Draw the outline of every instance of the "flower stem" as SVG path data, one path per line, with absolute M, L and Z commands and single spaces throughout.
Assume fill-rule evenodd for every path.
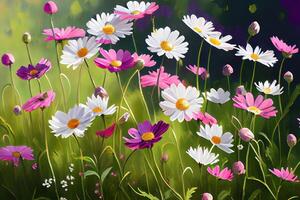
M 250 85 L 250 92 L 252 92 L 252 89 L 255 75 L 256 69 L 256 62 L 254 62 L 253 70 L 252 77 Z
M 29 48 L 29 45 L 27 43 L 25 44 L 28 58 L 31 65 L 33 65 L 32 59 Z
M 248 144 L 246 156 L 246 164 L 245 162 L 246 166 L 246 171 L 243 183 L 242 196 L 242 200 L 246 199 L 245 198 L 246 192 L 246 182 L 248 177 L 249 167 L 248 169 L 249 165 L 249 156 L 250 144 Z
M 279 71 L 278 79 L 278 83 L 281 87 L 281 77 L 283 66 L 285 59 L 284 57 L 281 62 L 281 63 Z M 281 95 L 278 95 L 278 99 L 279 103 L 280 112 L 282 115 L 282 106 L 281 99 Z
M 230 78 L 231 77 L 227 76 L 227 84 L 229 92 L 231 91 L 230 84 Z
M 124 175 L 124 171 L 127 163 L 130 158 L 136 151 L 136 149 L 130 153 L 126 159 L 124 163 L 122 169 Z
M 92 84 L 93 84 L 93 87 L 96 88 L 96 85 L 92 77 L 90 70 L 90 68 L 85 58 L 84 60 L 85 64 L 87 68 L 88 74 Z
M 158 98 L 158 102 L 160 99 L 160 89 L 159 85 L 161 70 L 164 60 L 164 57 L 162 57 L 162 58 L 158 74 L 156 85 Z M 152 97 L 153 95 L 154 90 L 155 86 L 152 91 L 152 95 L 151 93 Z
M 205 112 L 207 109 L 207 82 L 208 78 L 206 78 L 204 84 L 205 99 Z M 212 50 L 210 45 L 209 50 L 207 64 L 207 72 L 209 75 L 210 67 L 211 53 Z
M 77 86 L 77 104 L 81 103 L 80 102 L 80 86 L 81 80 L 82 70 L 82 66 L 80 66 L 79 74 Z
M 139 69 L 138 72 L 138 81 L 140 94 L 142 98 L 143 103 L 147 113 L 149 119 L 151 122 L 151 117 L 149 109 L 146 101 L 144 96 L 141 84 L 141 77 Z
M 243 84 L 242 83 L 242 78 L 244 66 L 245 60 L 242 60 L 241 66 L 240 69 L 240 78 L 239 85 Z M 248 44 L 251 37 L 251 35 L 249 35 L 247 39 L 246 45 L 247 44 Z
M 199 81 L 199 75 L 200 61 L 202 49 L 204 41 L 202 38 L 202 41 L 201 41 L 198 53 L 197 62 L 197 67 L 196 80 L 197 90 L 200 90 Z

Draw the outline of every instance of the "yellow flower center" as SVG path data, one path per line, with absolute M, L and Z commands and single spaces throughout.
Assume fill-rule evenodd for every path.
M 146 132 L 144 133 L 143 133 L 141 137 L 143 141 L 152 141 L 150 140 L 154 139 L 155 136 L 153 132 Z
M 21 156 L 20 152 L 16 151 L 14 152 L 12 152 L 12 156 L 16 158 L 20 158 Z
M 213 136 L 211 139 L 211 141 L 215 144 L 220 144 L 221 142 L 221 137 L 217 136 Z
M 111 64 L 110 62 L 111 66 L 116 67 L 120 67 L 122 65 L 122 61 L 118 60 L 113 60 L 112 62 L 111 60 Z
M 217 46 L 221 45 L 221 41 L 219 39 L 215 38 L 209 38 L 209 40 L 213 45 Z
M 88 53 L 88 49 L 84 47 L 85 48 L 81 48 L 77 53 L 78 57 L 83 58 L 81 57 L 85 57 Z
M 265 94 L 270 94 L 272 91 L 270 87 L 266 88 L 264 88 L 263 91 Z
M 176 104 L 176 108 L 179 110 L 183 111 L 188 109 L 190 105 L 188 101 L 184 98 L 181 98 L 177 100 Z
M 259 55 L 255 53 L 253 53 L 252 52 L 251 57 L 254 61 L 257 61 L 259 59 Z
M 167 41 L 162 41 L 160 45 L 161 48 L 166 51 L 172 51 L 173 47 L 174 46 Z
M 255 106 L 251 106 L 247 108 L 248 111 L 254 113 L 252 114 L 259 115 L 261 112 L 261 110 Z
M 115 27 L 114 26 L 110 24 L 106 24 L 102 29 L 103 32 L 107 35 L 112 35 L 115 31 Z
M 199 33 L 203 32 L 202 31 L 199 27 L 194 27 L 194 31 L 198 32 Z
M 80 123 L 81 122 L 77 119 L 75 118 L 71 119 L 70 119 L 67 125 L 70 129 L 74 129 L 78 127 Z
M 95 107 L 92 111 L 95 113 L 99 113 L 103 111 L 100 107 Z
M 137 10 L 133 11 L 132 10 L 131 14 L 136 15 L 140 14 L 141 12 Z
M 32 76 L 36 75 L 38 72 L 39 71 L 35 69 L 31 69 L 33 70 L 30 70 L 29 74 Z

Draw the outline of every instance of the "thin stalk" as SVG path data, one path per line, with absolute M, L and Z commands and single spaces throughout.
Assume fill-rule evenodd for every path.
M 254 62 L 253 70 L 252 77 L 250 85 L 250 92 L 252 92 L 252 89 L 255 75 L 256 69 L 256 63 L 258 62 Z
M 87 68 L 88 74 L 92 84 L 93 84 L 93 87 L 96 88 L 96 85 L 92 77 L 90 70 L 90 68 L 85 58 L 84 60 L 85 64 Z
M 105 86 L 107 75 L 107 70 L 105 70 L 102 84 L 102 87 L 106 87 Z
M 281 77 L 283 66 L 285 59 L 284 57 L 281 62 L 278 76 L 278 84 L 281 85 Z M 281 95 L 278 95 L 278 99 L 279 103 L 280 112 L 282 115 L 282 108 Z
M 77 86 L 77 104 L 81 103 L 80 102 L 80 87 L 82 72 L 82 66 L 80 66 L 79 74 Z
M 196 80 L 197 90 L 200 90 L 199 81 L 199 74 L 200 62 L 202 49 L 204 41 L 202 38 L 202 41 L 201 41 L 198 53 L 197 62 L 197 67 Z
M 227 82 L 228 90 L 231 91 L 230 84 L 230 78 L 231 77 L 227 76 Z
M 42 94 L 42 89 L 41 84 L 39 79 L 37 79 L 38 86 L 40 94 L 41 92 Z
M 205 99 L 205 112 L 207 109 L 207 84 L 208 78 L 206 78 L 204 84 Z M 210 67 L 211 53 L 212 50 L 210 45 L 209 50 L 207 64 L 207 72 L 209 75 Z
M 130 158 L 136 151 L 137 150 L 135 150 L 131 152 L 126 159 L 123 165 L 122 170 L 123 172 L 123 174 L 127 163 Z
M 27 53 L 30 64 L 33 65 L 32 58 L 30 53 L 29 46 L 26 42 L 25 44 Z
M 141 84 L 141 80 L 140 82 L 141 78 L 140 72 L 138 69 L 138 81 L 140 94 L 142 98 L 143 103 L 147 113 L 149 119 L 151 122 L 151 117 L 149 109 L 146 101 L 144 96 Z
M 248 144 L 246 156 L 246 164 L 245 162 L 246 166 L 246 171 L 243 183 L 242 196 L 242 200 L 246 199 L 245 198 L 246 192 L 246 180 L 247 182 L 249 167 L 248 169 L 249 165 L 249 156 L 250 144 Z
M 164 61 L 164 57 L 162 57 L 162 59 L 159 70 L 156 84 L 158 98 L 158 102 L 160 99 L 160 90 L 159 83 L 161 71 L 162 66 Z M 151 95 L 153 96 L 154 88 Z
M 294 147 L 290 147 L 287 155 L 287 167 L 289 163 L 289 158 L 293 148 Z
M 282 181 L 280 181 L 280 183 L 277 189 L 276 194 L 276 198 L 277 200 L 280 192 L 280 190 L 282 186 Z
M 243 84 L 242 83 L 242 78 L 244 66 L 245 60 L 242 60 L 242 63 L 240 69 L 240 78 L 239 85 Z M 247 44 L 248 44 L 251 37 L 251 35 L 249 35 L 247 39 L 246 45 Z

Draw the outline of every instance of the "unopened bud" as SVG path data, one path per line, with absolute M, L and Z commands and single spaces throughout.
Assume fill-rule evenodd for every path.
M 289 134 L 287 137 L 287 143 L 290 148 L 291 148 L 297 144 L 297 139 L 295 135 L 293 134 Z
M 250 130 L 247 128 L 244 128 L 240 129 L 239 133 L 239 137 L 242 138 L 240 139 L 246 142 L 248 142 L 253 139 L 254 139 L 254 135 L 251 130 Z
M 229 75 L 233 74 L 234 71 L 231 65 L 227 64 L 223 67 L 223 71 L 222 72 L 224 76 L 231 76 Z
M 253 22 L 249 25 L 248 30 L 249 35 L 253 36 L 257 35 L 260 31 L 260 26 L 258 22 L 256 21 Z
M 22 37 L 22 41 L 26 44 L 30 43 L 32 40 L 31 34 L 29 32 L 25 32 Z
M 107 92 L 103 87 L 99 86 L 100 87 L 96 87 L 94 93 L 94 94 L 96 97 L 99 96 L 102 98 L 107 98 L 109 96 Z
M 284 74 L 284 78 L 287 83 L 291 83 L 293 80 L 293 74 L 289 71 L 288 71 Z

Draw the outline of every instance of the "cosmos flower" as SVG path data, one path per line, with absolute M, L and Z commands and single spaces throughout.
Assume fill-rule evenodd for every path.
M 44 39 L 46 42 L 54 40 L 59 41 L 74 39 L 84 37 L 86 33 L 85 32 L 83 29 L 78 28 L 74 26 L 68 26 L 70 27 L 62 28 L 54 28 L 53 30 L 51 29 L 44 29 L 43 31 L 43 35 L 44 35 L 47 37 Z M 54 35 L 54 37 L 52 36 Z M 54 31 L 54 34 L 53 33 Z
M 133 59 L 134 57 L 134 63 L 141 62 L 143 65 L 143 67 L 153 67 L 156 63 L 153 59 L 152 61 L 152 57 L 154 57 L 146 54 L 137 55 L 139 54 L 135 53 L 133 54 L 132 55 Z
M 252 93 L 247 92 L 246 95 L 236 95 L 233 99 L 234 103 L 234 107 L 242 109 L 252 113 L 255 115 L 258 115 L 262 117 L 267 119 L 271 117 L 275 117 L 277 112 L 276 108 L 274 107 L 273 106 L 273 100 L 269 98 L 267 99 L 263 99 L 265 98 L 261 95 L 257 96 L 257 97 L 255 100 L 252 94 Z
M 215 103 L 224 104 L 230 100 L 230 93 L 229 91 L 225 91 L 221 88 L 220 88 L 217 90 L 216 90 L 213 88 L 211 88 L 210 92 L 209 92 L 206 93 L 207 95 L 207 99 L 212 102 Z M 205 96 L 205 92 L 204 94 Z
M 299 49 L 295 46 L 297 45 L 289 45 L 284 42 L 284 41 L 279 39 L 278 37 L 274 36 L 270 38 L 272 43 L 276 47 L 278 51 L 282 52 L 283 55 L 288 58 L 292 57 L 292 55 L 298 53 L 299 51 Z
M 162 66 L 161 68 L 156 70 L 157 71 L 148 71 L 149 75 L 145 75 L 141 76 L 141 83 L 142 87 L 157 86 L 158 74 L 160 74 L 159 76 L 159 84 L 158 84 L 161 89 L 165 89 L 169 87 L 169 86 L 173 84 L 178 85 L 180 82 L 179 77 L 175 75 L 173 75 L 166 73 L 164 67 Z M 160 69 L 160 73 L 159 72 Z
M 54 100 L 55 98 L 55 94 L 51 89 L 50 91 L 44 92 L 30 98 L 27 102 L 22 105 L 22 110 L 29 112 L 31 112 L 39 108 L 43 109 L 49 107 Z
M 185 38 L 184 36 L 179 36 L 179 31 L 173 31 L 168 27 L 164 27 L 166 28 L 161 28 L 151 33 L 146 40 L 146 42 L 148 45 L 148 49 L 153 53 L 157 53 L 158 57 L 159 56 L 167 55 L 165 56 L 169 59 L 175 58 L 177 61 L 181 58 L 185 58 L 184 54 L 188 52 L 188 47 L 187 49 L 188 43 L 184 42 Z
M 233 50 L 235 47 L 235 45 L 233 44 L 228 43 L 232 38 L 232 36 L 231 35 L 221 36 L 221 34 L 220 32 L 216 32 L 210 35 L 206 38 L 205 39 L 206 42 L 218 49 L 221 49 L 225 51 Z
M 132 29 L 133 23 L 128 21 L 129 20 L 122 20 L 118 15 L 106 13 L 101 13 L 101 15 L 97 14 L 96 19 L 92 18 L 86 25 L 88 28 L 87 32 L 92 35 L 96 36 L 97 38 L 96 39 L 98 43 L 111 44 L 116 44 L 120 39 L 132 34 Z
M 24 80 L 38 79 L 42 77 L 45 73 L 51 69 L 51 62 L 48 60 L 43 58 L 34 66 L 30 64 L 29 63 L 28 67 L 22 66 L 18 69 L 16 73 L 18 77 Z
M 266 81 L 263 83 L 261 82 L 255 83 L 255 85 L 258 91 L 263 93 L 267 95 L 273 95 L 273 96 L 277 95 L 281 95 L 283 92 L 283 87 L 280 88 L 280 84 L 277 84 L 276 86 L 277 81 L 275 80 L 271 83 L 268 82 L 270 81 Z
M 217 124 L 217 120 L 211 115 L 208 113 L 207 112 L 203 113 L 201 111 L 197 111 L 199 112 L 194 113 L 193 118 L 195 120 L 200 120 L 203 124 L 214 125 L 212 124 Z
M 273 67 L 276 62 L 278 61 L 274 54 L 275 53 L 271 50 L 268 50 L 264 52 L 263 52 L 259 46 L 255 47 L 255 49 L 254 50 L 250 44 L 247 44 L 245 49 L 241 46 L 240 46 L 236 49 L 238 50 L 236 54 L 234 55 L 238 56 L 242 56 L 243 61 L 244 60 L 247 59 L 254 62 L 258 62 L 268 67 Z
M 85 38 L 80 38 L 76 40 L 69 40 L 67 45 L 64 46 L 63 52 L 60 63 L 63 64 L 67 65 L 67 68 L 72 67 L 74 71 L 79 65 L 83 63 L 85 59 L 88 59 L 92 57 L 97 53 L 99 48 L 99 44 L 96 43 L 96 41 L 95 37 L 83 37 Z
M 216 154 L 212 153 L 206 148 L 198 146 L 197 148 L 192 148 L 191 146 L 187 152 L 187 154 L 191 156 L 198 164 L 205 165 L 211 165 L 216 163 L 220 160 L 218 158 L 219 154 Z
M 112 136 L 115 130 L 116 126 L 116 125 L 114 122 L 113 124 L 106 128 L 102 130 L 96 131 L 96 135 L 104 138 L 108 138 Z
M 152 125 L 150 121 L 144 121 L 143 123 L 139 123 L 137 129 L 133 128 L 128 129 L 128 133 L 131 138 L 128 138 L 124 137 L 125 143 L 125 145 L 129 148 L 133 150 L 137 149 L 152 148 L 154 144 L 162 139 L 162 135 L 168 130 L 169 126 L 168 124 L 162 121 L 157 122 L 156 124 Z
M 203 38 L 207 38 L 210 35 L 215 34 L 214 29 L 215 31 L 215 29 L 212 22 L 204 20 L 206 19 L 202 17 L 199 17 L 199 18 L 194 14 L 190 16 L 189 15 L 183 16 L 183 20 L 182 20 L 186 25 Z
M 221 180 L 232 181 L 233 177 L 234 177 L 232 171 L 229 169 L 227 167 L 222 170 L 220 170 L 220 166 L 218 164 L 216 167 L 212 168 L 208 167 L 207 169 L 208 173 L 217 178 Z
M 20 160 L 34 160 L 33 149 L 27 146 L 6 146 L 4 147 L 0 147 L 0 160 L 12 162 L 15 167 L 19 166 Z
M 220 149 L 229 154 L 235 152 L 230 148 L 233 147 L 232 141 L 233 143 L 233 135 L 229 132 L 227 132 L 223 134 L 223 130 L 222 126 L 216 125 L 218 124 L 214 124 L 211 126 L 206 124 L 205 126 L 200 125 L 200 132 L 197 132 L 198 135 L 210 141 L 211 141 L 212 144 L 216 146 Z
M 149 2 L 145 3 L 144 1 L 139 2 L 137 1 L 128 1 L 127 3 L 127 7 L 125 7 L 118 5 L 116 7 L 114 13 L 118 15 L 124 20 L 136 20 L 142 18 L 146 15 L 150 15 L 154 13 L 159 7 L 155 2 Z
M 288 168 L 284 169 L 285 168 L 278 169 L 274 168 L 273 170 L 271 169 L 269 169 L 270 172 L 279 178 L 285 181 L 294 182 L 299 182 L 299 180 L 297 176 L 292 172 L 294 171 L 289 171 L 289 169 Z
M 186 70 L 187 69 L 196 75 L 197 75 L 198 72 L 198 74 L 201 78 L 203 80 L 207 79 L 209 76 L 208 72 L 207 71 L 204 67 L 199 67 L 199 68 L 198 70 L 198 66 L 194 65 L 188 65 L 190 66 L 186 66 Z
M 94 115 L 98 116 L 105 115 L 111 115 L 115 113 L 117 108 L 115 105 L 113 105 L 108 108 L 108 105 L 109 97 L 105 97 L 103 98 L 99 96 L 92 95 L 92 96 L 87 98 L 87 100 L 86 104 L 89 109 L 94 113 Z
M 66 138 L 74 134 L 75 136 L 79 137 L 83 137 L 84 135 L 85 130 L 90 126 L 93 120 L 95 115 L 91 112 L 91 110 L 84 105 L 80 104 L 75 106 L 68 111 L 68 113 L 60 112 L 62 111 L 57 111 L 50 121 L 49 122 L 50 126 L 48 126 L 52 129 L 52 133 L 57 137 L 61 136 L 62 138 Z
M 134 67 L 134 59 L 129 51 L 120 49 L 116 52 L 115 50 L 111 49 L 108 51 L 107 51 L 102 48 L 100 48 L 100 54 L 105 58 L 95 58 L 94 61 L 97 66 L 104 69 L 108 69 L 111 72 L 117 72 L 129 69 L 130 68 Z
M 184 120 L 189 121 L 192 119 L 195 112 L 199 111 L 202 106 L 203 102 L 203 98 L 198 96 L 200 96 L 200 95 L 199 91 L 194 87 L 189 86 L 187 87 L 180 83 L 177 86 L 174 84 L 167 88 L 162 91 L 162 96 L 164 100 L 159 103 L 159 104 L 163 111 L 165 115 L 170 116 L 170 120 L 173 121 L 178 120 L 180 123 Z

